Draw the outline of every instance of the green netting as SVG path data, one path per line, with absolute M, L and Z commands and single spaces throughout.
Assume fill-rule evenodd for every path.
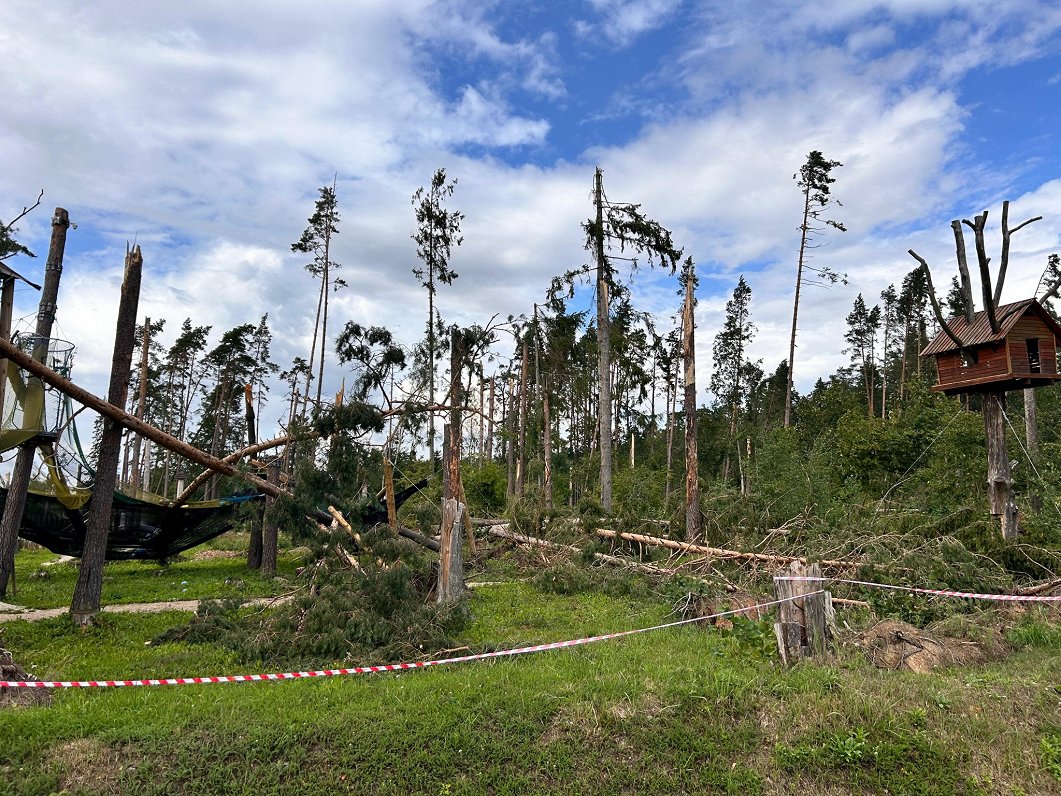
M 43 433 L 54 433 L 60 431 L 69 415 L 69 400 L 58 392 L 46 389 L 40 379 L 27 375 L 16 365 L 9 361 L 6 368 L 2 412 L 0 419 L 0 452 L 10 450 Z M 74 346 L 67 341 L 33 336 L 21 336 L 11 341 L 18 347 L 60 374 L 68 376 L 72 367 Z
M 191 504 L 178 508 L 167 507 L 156 501 L 141 500 L 115 491 L 106 554 L 107 560 L 142 559 L 166 559 L 218 536 L 232 528 L 238 504 L 260 497 L 256 495 L 239 496 L 203 504 Z M 76 508 L 67 508 L 52 490 L 35 487 L 28 493 L 20 533 L 21 537 L 41 545 L 56 553 L 78 557 L 82 554 L 86 530 L 85 522 L 91 505 L 91 492 L 83 504 Z M 0 512 L 6 500 L 8 490 L 0 489 Z

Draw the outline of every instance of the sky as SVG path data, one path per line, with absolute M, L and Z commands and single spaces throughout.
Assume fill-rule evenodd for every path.
M 740 275 L 750 284 L 757 335 L 751 352 L 770 373 L 787 355 L 803 198 L 793 177 L 812 149 L 837 162 L 831 215 L 848 228 L 822 236 L 812 262 L 848 274 L 848 284 L 803 291 L 794 373 L 801 392 L 845 364 L 844 320 L 859 292 L 872 304 L 915 265 L 910 247 L 928 260 L 941 293 L 956 271 L 950 221 L 989 210 L 988 248 L 997 264 L 1001 202 L 1011 200 L 1010 223 L 1043 216 L 1014 237 L 1004 302 L 1031 296 L 1050 253 L 1061 250 L 1061 4 L 1028 0 L 844 0 L 839 3 L 642 0 L 428 2 L 424 0 L 134 4 L 114 0 L 0 3 L 0 219 L 9 220 L 45 190 L 42 205 L 19 223 L 19 239 L 39 255 L 7 262 L 34 281 L 42 280 L 52 208 L 64 206 L 77 226 L 68 237 L 55 334 L 77 344 L 75 382 L 104 395 L 126 243 L 141 245 L 145 263 L 139 315 L 168 319 L 162 342 L 171 343 L 185 317 L 220 332 L 269 314 L 278 365 L 309 354 L 318 287 L 290 246 L 304 229 L 319 187 L 335 180 L 342 222 L 333 254 L 349 287 L 333 295 L 331 331 L 349 320 L 387 327 L 410 346 L 422 335 L 428 297 L 417 282 L 412 195 L 440 167 L 458 182 L 449 206 L 464 213 L 463 242 L 450 261 L 459 278 L 438 290 L 437 305 L 446 322 L 464 325 L 529 313 L 545 296 L 551 277 L 588 262 L 580 224 L 590 216 L 594 167 L 601 167 L 609 199 L 635 203 L 669 230 L 698 267 L 698 377 L 701 402 L 710 402 L 711 344 Z M 638 303 L 666 328 L 680 303 L 672 276 L 641 269 L 634 284 Z M 38 294 L 21 285 L 14 316 L 31 329 Z M 330 351 L 324 392 L 335 392 L 344 373 Z M 262 415 L 263 428 L 281 417 L 280 399 Z

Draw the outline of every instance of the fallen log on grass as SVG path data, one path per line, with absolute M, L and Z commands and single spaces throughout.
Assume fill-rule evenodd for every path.
M 488 526 L 488 533 L 494 536 L 530 546 L 537 546 L 560 551 L 576 553 L 581 555 L 583 551 L 575 546 L 557 543 L 535 537 L 526 536 L 507 530 L 501 525 Z M 670 577 L 681 573 L 656 565 L 637 562 L 603 553 L 595 552 L 593 558 L 606 564 L 662 577 Z M 720 585 L 715 582 L 707 579 L 695 576 L 683 576 L 693 580 L 714 585 Z
M 807 558 L 759 553 L 748 553 L 706 546 L 632 533 L 614 531 L 606 529 L 596 529 L 596 535 L 605 539 L 620 539 L 652 546 L 659 546 L 682 552 L 696 553 L 720 559 L 730 559 L 759 561 L 778 564 L 796 561 L 805 564 L 809 563 Z M 824 560 L 818 562 L 822 567 L 839 568 L 854 568 L 861 566 L 861 562 L 838 560 Z

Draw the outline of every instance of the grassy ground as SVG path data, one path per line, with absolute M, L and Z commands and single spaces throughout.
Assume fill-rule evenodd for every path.
M 780 669 L 762 625 L 740 625 L 731 633 L 686 626 L 567 650 L 397 674 L 306 681 L 59 692 L 51 706 L 6 711 L 0 724 L 0 792 L 24 795 L 57 792 L 92 794 L 496 794 L 549 793 L 918 794 L 1055 794 L 1061 792 L 1061 630 L 1042 615 L 1028 615 L 1009 633 L 1017 651 L 993 664 L 926 675 L 878 671 L 849 651 L 829 664 Z M 210 645 L 144 645 L 187 614 L 106 616 L 103 625 L 82 634 L 62 619 L 0 626 L 0 644 L 38 677 L 55 679 L 190 676 L 242 672 L 229 653 Z M 665 601 L 655 597 L 611 597 L 592 591 L 561 595 L 542 591 L 527 581 L 482 587 L 471 601 L 473 619 L 461 640 L 476 649 L 550 641 L 659 623 L 669 614 Z
M 114 604 L 178 600 L 270 596 L 284 591 L 287 579 L 291 578 L 300 562 L 298 555 L 288 551 L 280 551 L 277 578 L 264 578 L 257 572 L 248 570 L 244 553 L 226 549 L 233 546 L 232 540 L 223 538 L 214 545 L 190 551 L 176 561 L 163 565 L 153 561 L 132 561 L 110 562 L 106 565 L 102 600 L 104 604 Z M 6 601 L 28 608 L 54 608 L 69 605 L 77 578 L 77 561 L 54 564 L 58 557 L 47 550 L 21 550 L 15 558 L 15 593 L 8 592 Z M 200 557 L 205 549 L 213 558 Z

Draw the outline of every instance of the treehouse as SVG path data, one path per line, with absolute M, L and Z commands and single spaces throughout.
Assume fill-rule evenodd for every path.
M 1007 391 L 1047 385 L 1061 379 L 1057 365 L 1058 341 L 1061 337 L 1061 327 L 1035 298 L 998 306 L 994 311 L 998 330 L 994 333 L 986 310 L 975 313 L 970 324 L 964 316 L 958 316 L 947 321 L 951 334 L 942 329 L 922 352 L 920 356 L 936 356 L 938 383 L 933 389 L 949 395 L 998 389 Z

